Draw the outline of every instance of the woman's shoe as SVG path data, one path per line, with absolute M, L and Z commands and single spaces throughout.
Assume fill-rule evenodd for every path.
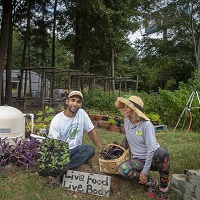
M 150 178 L 146 185 L 149 185 L 149 187 L 146 193 L 146 197 L 150 199 L 154 199 L 155 197 L 156 189 L 158 186 L 158 180 L 151 178 Z

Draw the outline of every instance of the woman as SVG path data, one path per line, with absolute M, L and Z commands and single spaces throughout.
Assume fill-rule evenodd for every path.
M 156 139 L 154 126 L 142 111 L 144 104 L 141 98 L 137 96 L 132 96 L 127 99 L 122 97 L 118 97 L 115 104 L 117 109 L 122 113 L 125 118 L 124 123 L 126 137 L 128 141 L 132 156 L 132 157 L 121 164 L 118 169 L 119 174 L 128 179 L 137 181 L 140 184 L 145 184 L 148 186 L 148 190 L 146 196 L 151 199 L 155 198 L 155 192 L 158 185 L 158 181 L 153 178 L 148 176 L 149 171 L 159 171 L 160 177 L 160 185 L 159 187 L 160 193 L 157 199 L 160 200 L 165 200 L 169 198 L 167 194 L 168 190 L 169 178 L 169 154 L 167 150 L 159 145 Z

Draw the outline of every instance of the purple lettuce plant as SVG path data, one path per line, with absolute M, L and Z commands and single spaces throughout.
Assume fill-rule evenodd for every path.
M 7 162 L 8 162 L 9 156 L 10 154 L 9 149 L 9 142 L 6 142 L 6 138 L 2 139 L 1 137 L 0 139 L 0 168 L 1 166 L 5 167 Z
M 16 147 L 12 152 L 10 156 L 12 159 L 13 164 L 17 166 L 18 165 L 25 165 L 26 167 L 26 169 L 27 171 L 31 163 L 32 164 L 36 164 L 39 156 L 38 152 L 40 151 L 42 143 L 35 138 L 32 138 L 28 139 L 18 141 Z
M 5 140 L 0 143 L 0 163 L 4 168 L 7 164 L 11 163 L 15 166 L 19 166 L 24 165 L 26 168 L 27 171 L 29 167 L 31 164 L 36 164 L 39 156 L 38 152 L 40 151 L 42 144 L 43 143 L 39 141 L 35 138 L 29 138 L 31 139 L 26 138 L 18 141 L 18 139 L 15 139 L 14 141 L 15 143 L 14 148 L 10 148 L 9 145 L 9 143 L 5 143 Z M 6 151 L 6 155 L 5 153 Z

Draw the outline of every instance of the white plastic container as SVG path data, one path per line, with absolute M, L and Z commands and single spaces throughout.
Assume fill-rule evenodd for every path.
M 13 107 L 5 105 L 6 106 L 0 106 L 0 138 L 8 140 L 9 144 L 11 145 L 15 145 L 15 142 L 12 140 L 19 138 L 18 140 L 25 138 L 25 119 L 23 113 L 19 110 Z

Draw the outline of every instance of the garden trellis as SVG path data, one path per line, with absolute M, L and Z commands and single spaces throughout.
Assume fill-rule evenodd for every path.
M 50 106 L 53 102 L 55 90 L 59 91 L 61 93 L 62 91 L 62 94 L 57 94 L 58 97 L 60 97 L 60 100 L 67 97 L 67 94 L 72 90 L 78 90 L 82 91 L 86 89 L 86 90 L 90 90 L 100 88 L 104 90 L 106 92 L 112 92 L 116 90 L 119 91 L 119 97 L 121 94 L 121 92 L 126 92 L 131 90 L 129 89 L 137 91 L 138 89 L 139 83 L 140 81 L 137 75 L 135 80 L 133 77 L 127 77 L 119 76 L 121 77 L 101 76 L 96 74 L 86 73 L 79 70 L 66 69 L 58 68 L 55 69 L 51 67 L 40 67 L 36 68 L 25 68 L 22 70 L 27 71 L 35 71 L 39 73 L 40 73 L 44 80 L 47 76 L 50 81 L 51 79 L 50 84 L 47 89 L 46 85 L 46 81 L 42 80 L 42 84 L 41 86 L 42 90 L 41 95 L 42 93 L 41 102 L 43 102 L 48 97 Z M 52 79 L 52 76 L 54 76 L 54 79 Z M 45 94 L 49 94 L 46 97 Z M 44 102 L 42 107 L 44 108 Z
M 200 107 L 200 101 L 198 91 L 195 89 L 194 89 L 191 94 L 181 114 L 177 122 L 173 131 L 173 133 L 174 133 L 185 112 L 189 112 L 190 116 L 190 121 L 189 126 L 186 133 L 183 137 L 188 134 L 189 131 L 192 123 L 192 114 L 191 110 L 195 109 L 199 109 Z M 196 96 L 198 101 L 199 107 L 192 107 L 192 105 L 194 98 L 195 94 Z M 184 122 L 185 124 L 185 119 Z

